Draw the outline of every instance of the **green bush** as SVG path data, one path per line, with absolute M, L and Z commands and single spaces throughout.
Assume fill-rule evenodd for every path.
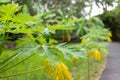
M 55 34 L 57 29 L 58 30 L 74 30 L 74 24 L 80 21 L 81 21 L 81 24 L 77 26 L 81 26 L 84 22 L 83 19 L 71 19 L 58 21 L 54 24 L 50 24 L 52 23 L 48 21 L 48 19 L 52 20 L 51 15 L 47 13 L 39 14 L 35 16 L 30 16 L 30 15 L 23 12 L 19 12 L 19 10 L 23 7 L 16 4 L 9 4 L 5 5 L 1 5 L 0 8 L 0 80 L 67 80 L 72 80 L 72 76 L 69 71 L 67 67 L 61 61 L 69 60 L 74 62 L 78 59 L 88 59 L 88 57 L 93 58 L 97 61 L 99 61 L 103 58 L 101 58 L 102 55 L 107 53 L 106 48 L 108 42 L 111 42 L 111 34 L 108 29 L 103 28 L 104 26 L 98 18 L 91 18 L 87 23 L 88 29 L 88 33 L 85 35 L 81 37 L 82 41 L 80 45 L 80 43 L 77 44 L 80 46 L 67 46 L 66 43 L 59 43 L 54 39 L 53 38 L 51 34 Z M 31 74 L 31 72 L 39 71 L 43 70 L 44 73 L 42 78 L 42 72 L 34 73 L 34 75 Z M 16 40 L 10 40 L 13 39 L 10 34 L 17 35 L 16 37 L 15 35 Z M 21 37 L 17 37 L 18 35 L 16 34 L 22 34 L 22 36 Z M 23 77 L 19 77 L 19 75 L 23 75 Z M 61 73 L 59 75 L 58 72 L 60 72 Z M 100 40 L 101 41 L 103 42 L 101 44 Z M 61 72 L 64 72 L 63 75 Z M 49 73 L 51 74 L 53 75 L 49 75 Z M 61 75 L 62 75 L 62 79 L 61 79 Z
M 119 7 L 115 7 L 117 8 L 111 11 L 107 11 L 105 12 L 101 15 L 99 15 L 100 19 L 102 20 L 106 27 L 110 29 L 112 31 L 113 37 L 111 37 L 115 40 L 120 40 L 120 6 L 117 6 Z

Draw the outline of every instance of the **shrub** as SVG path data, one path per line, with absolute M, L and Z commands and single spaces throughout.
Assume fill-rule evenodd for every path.
M 99 15 L 100 19 L 102 20 L 106 27 L 110 29 L 112 31 L 113 37 L 111 37 L 115 40 L 120 40 L 120 6 L 117 6 L 119 7 L 115 7 L 117 8 L 111 11 L 107 11 L 105 12 L 101 15 Z
M 92 52 L 89 55 L 92 55 L 93 58 L 98 61 L 101 60 L 102 53 L 106 53 L 106 44 L 107 44 L 106 40 L 110 42 L 111 42 L 111 38 L 110 40 L 111 35 L 108 29 L 104 29 L 103 27 L 104 25 L 100 23 L 98 18 L 93 18 L 88 21 L 89 23 L 88 25 L 90 26 L 87 34 L 82 37 L 82 43 L 78 45 L 80 46 L 78 47 L 66 46 L 65 43 L 57 43 L 57 41 L 52 38 L 51 33 L 54 34 L 56 30 L 73 30 L 72 24 L 79 21 L 81 19 L 70 19 L 56 22 L 56 24 L 52 24 L 48 22 L 44 23 L 42 18 L 37 18 L 41 16 L 40 15 L 32 16 L 18 11 L 22 8 L 16 4 L 7 4 L 9 5 L 4 5 L 0 6 L 0 48 L 1 46 L 0 51 L 0 79 L 6 78 L 7 79 L 10 77 L 14 77 L 16 76 L 25 74 L 40 70 L 44 70 L 42 71 L 49 73 L 45 76 L 50 79 L 52 78 L 55 80 L 63 80 L 67 79 L 68 80 L 72 80 L 72 78 L 68 68 L 67 67 L 61 60 L 62 58 L 70 61 L 74 61 L 80 58 L 88 58 L 89 56 L 88 57 L 88 52 Z M 27 61 L 35 55 L 39 55 L 39 60 L 35 59 L 32 63 L 33 63 L 37 61 L 41 63 L 33 65 L 34 66 L 38 65 L 39 68 L 34 69 L 29 65 L 24 65 L 29 63 L 25 62 L 27 59 Z M 23 36 L 19 37 L 13 41 L 11 40 L 11 36 L 9 36 L 9 32 L 11 34 L 24 34 Z M 21 65 L 27 68 L 22 67 L 17 71 L 15 67 Z M 45 61 L 45 65 L 43 67 L 43 61 Z M 98 42 L 100 41 L 104 41 L 102 43 Z M 65 72 L 62 74 L 62 73 L 64 69 Z M 39 78 L 38 74 L 36 78 Z M 58 72 L 62 72 L 60 73 L 58 75 Z M 21 68 L 22 68 L 23 71 L 21 71 Z M 7 48 L 6 44 L 8 44 Z M 61 78 L 61 73 L 62 75 L 62 77 Z M 48 74 L 51 73 L 51 75 Z M 27 70 L 25 69 L 28 68 Z

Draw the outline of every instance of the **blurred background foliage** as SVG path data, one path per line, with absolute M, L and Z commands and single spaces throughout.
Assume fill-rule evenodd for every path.
M 54 8 L 55 12 L 58 12 L 59 9 L 64 11 L 66 14 L 65 14 L 66 16 L 71 14 L 72 15 L 79 18 L 80 17 L 82 16 L 81 12 L 84 12 L 84 8 L 92 5 L 90 4 L 93 2 L 95 2 L 98 7 L 100 7 L 102 5 L 103 10 L 106 10 L 108 6 L 112 6 L 113 4 L 113 2 L 117 2 L 118 4 L 119 0 L 2 0 L 0 1 L 1 5 L 3 2 L 3 4 L 8 3 L 17 3 L 21 5 L 25 5 L 23 4 L 27 5 L 28 9 L 29 9 L 29 13 L 32 15 L 36 15 L 36 11 L 37 11 L 35 8 L 36 3 L 38 5 L 43 7 L 41 8 L 43 8 L 47 11 L 49 10 L 53 10 Z
M 116 7 L 117 8 L 111 11 L 105 11 L 103 14 L 99 15 L 100 19 L 102 20 L 106 27 L 107 28 L 108 28 L 112 31 L 113 37 L 111 37 L 115 40 L 119 41 L 120 39 L 120 5 Z
M 94 2 L 98 6 L 98 8 L 102 7 L 103 10 L 104 10 L 104 12 L 103 15 L 101 19 L 103 20 L 104 23 L 105 23 L 108 28 L 110 28 L 110 30 L 112 31 L 112 33 L 115 33 L 115 34 L 113 34 L 114 35 L 113 37 L 116 37 L 117 40 L 117 37 L 120 35 L 118 34 L 119 31 L 118 31 L 119 29 L 117 29 L 119 27 L 115 28 L 115 25 L 114 28 L 110 26 L 110 24 L 113 24 L 113 23 L 118 26 L 119 26 L 119 24 L 116 24 L 114 23 L 115 21 L 119 21 L 119 20 L 117 20 L 118 18 L 115 18 L 116 15 L 118 17 L 117 14 L 119 15 L 118 11 L 119 12 L 119 8 L 117 8 L 118 9 L 111 12 L 107 11 L 107 9 L 109 6 L 113 6 L 113 3 L 115 3 L 119 5 L 120 2 L 120 0 L 2 0 L 0 1 L 0 4 L 18 3 L 19 5 L 24 5 L 23 8 L 20 10 L 21 11 L 23 10 L 26 14 L 29 14 L 33 16 L 33 15 L 37 15 L 38 18 L 38 20 L 42 20 L 43 24 L 47 26 L 47 24 L 51 23 L 50 24 L 56 24 L 58 21 L 68 21 L 68 19 L 76 19 L 76 18 L 80 18 L 84 20 L 81 20 L 81 21 L 77 22 L 72 25 L 76 29 L 72 31 L 71 30 L 63 30 L 61 31 L 61 30 L 58 30 L 58 31 L 57 30 L 55 35 L 52 35 L 55 39 L 58 39 L 60 41 L 64 42 L 64 41 L 70 42 L 70 41 L 73 41 L 74 42 L 74 41 L 79 41 L 80 40 L 80 36 L 84 35 L 85 33 L 87 33 L 88 30 L 87 29 L 88 27 L 86 26 L 86 21 L 85 18 L 81 18 L 82 17 L 84 16 L 84 17 L 88 15 L 91 16 L 91 11 L 93 7 L 93 4 L 92 4 Z M 90 10 L 88 11 L 89 13 L 88 13 L 85 10 L 86 7 L 90 7 Z M 114 19 L 115 19 L 114 22 L 111 21 L 110 20 L 114 20 L 110 18 L 113 18 L 114 15 Z M 109 21 L 106 22 L 106 20 L 108 20 L 109 19 Z M 37 15 L 38 13 L 39 15 Z M 116 29 L 116 30 L 113 30 Z M 108 17 L 109 16 L 109 18 Z

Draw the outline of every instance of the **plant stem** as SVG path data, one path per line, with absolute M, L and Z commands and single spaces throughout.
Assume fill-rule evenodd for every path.
M 17 52 L 16 54 L 15 54 L 8 59 L 7 59 L 3 62 L 7 61 L 5 64 L 0 67 L 0 70 L 5 68 L 5 66 L 6 68 L 8 64 L 18 56 Z M 3 63 L 2 61 L 1 64 Z
M 87 59 L 88 67 L 87 65 L 88 69 L 88 80 L 90 80 L 90 71 L 89 60 L 89 56 Z
M 94 77 L 96 77 L 97 71 L 97 67 L 95 59 L 94 61 Z
M 0 78 L 5 78 L 17 76 L 29 73 L 39 70 L 43 69 L 45 66 L 32 70 L 20 73 L 18 73 L 6 76 L 0 76 Z
M 8 58 L 9 58 L 2 62 L 0 64 L 4 63 L 5 62 L 7 63 L 0 67 L 0 70 L 3 69 L 8 66 L 7 65 L 19 55 L 17 53 Z M 7 62 L 6 62 L 7 61 Z
M 31 54 L 31 55 L 22 60 L 15 64 L 9 67 L 1 72 L 0 73 L 4 72 L 12 68 L 25 61 L 34 55 L 35 54 Z
M 16 53 L 14 54 L 5 60 L 1 62 L 0 63 L 1 64 L 2 64 L 10 60 L 19 53 Z

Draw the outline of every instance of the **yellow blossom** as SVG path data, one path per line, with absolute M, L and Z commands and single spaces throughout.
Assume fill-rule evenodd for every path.
M 60 62 L 61 63 L 57 63 L 57 66 L 55 72 L 55 79 L 58 80 L 72 80 L 72 77 L 70 73 L 68 68 L 64 63 Z
M 87 41 L 86 40 L 84 37 L 81 42 L 81 44 L 83 44 Z
M 75 62 L 77 61 L 77 58 L 76 57 L 72 57 L 72 61 Z
M 57 63 L 59 62 L 56 63 L 56 67 L 55 67 L 51 65 L 49 60 L 47 60 L 45 61 L 45 65 L 46 67 L 44 68 L 49 69 L 48 76 L 49 78 L 54 77 L 55 79 L 56 80 L 72 80 L 72 77 L 67 66 L 63 63 L 61 62 Z
M 67 35 L 67 42 L 70 42 L 71 40 L 71 36 L 69 35 Z
M 54 67 L 50 65 L 49 68 L 48 76 L 50 79 L 53 75 L 53 73 L 55 69 Z
M 95 51 L 94 49 L 94 58 L 99 61 L 100 61 L 102 57 L 101 56 L 100 52 L 96 49 Z
M 50 65 L 50 61 L 49 60 L 45 60 L 45 66 L 49 66 Z
M 89 51 L 88 53 L 88 57 L 93 57 L 97 60 L 100 61 L 102 57 L 100 53 L 96 48 L 94 51 Z
M 108 37 L 112 37 L 112 33 L 109 32 L 108 35 Z
M 40 71 L 45 72 L 46 70 L 46 68 L 50 66 L 50 61 L 48 60 L 46 60 L 44 61 L 45 67 Z
M 110 37 L 108 37 L 105 39 L 109 42 L 113 42 L 112 41 Z
M 91 51 L 88 52 L 88 57 L 93 57 L 93 52 Z

